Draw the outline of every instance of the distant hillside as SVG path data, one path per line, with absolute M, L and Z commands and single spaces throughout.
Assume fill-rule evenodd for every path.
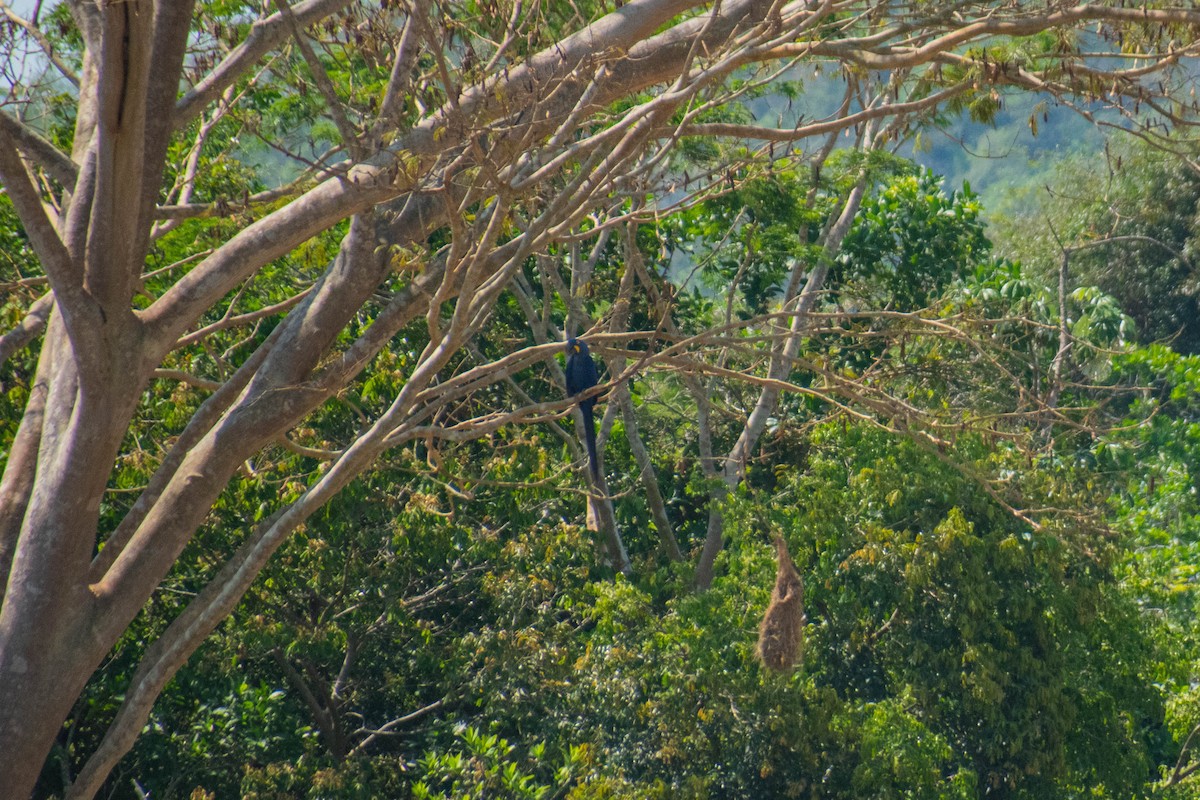
M 1027 184 L 1032 171 L 1044 169 L 1071 152 L 1101 152 L 1105 143 L 1102 130 L 1072 110 L 1027 94 L 1015 93 L 1006 97 L 993 125 L 972 122 L 965 113 L 942 130 L 930 129 L 922 137 L 920 149 L 915 149 L 911 143 L 901 150 L 903 154 L 944 177 L 948 188 L 958 187 L 966 180 L 983 199 L 986 207 L 994 210 L 1010 189 Z M 809 120 L 819 119 L 833 112 L 841 101 L 844 86 L 838 78 L 809 75 L 794 85 L 803 87 L 795 98 L 772 93 L 749 103 L 750 111 L 761 124 L 779 126 L 794 125 L 799 117 Z M 1036 125 L 1036 136 L 1030 122 L 1032 118 Z
M 1032 172 L 1044 171 L 1068 154 L 1079 152 L 1103 152 L 1105 136 L 1104 131 L 1074 111 L 1028 95 L 1005 97 L 1004 109 L 998 114 L 995 126 L 970 121 L 965 115 L 945 131 L 930 131 L 929 148 L 922 152 L 907 152 L 910 157 L 946 178 L 947 187 L 958 187 L 965 180 L 982 196 L 986 210 L 998 210 L 1002 198 L 1013 188 L 1027 185 Z M 1030 124 L 1031 117 L 1036 121 L 1036 137 Z

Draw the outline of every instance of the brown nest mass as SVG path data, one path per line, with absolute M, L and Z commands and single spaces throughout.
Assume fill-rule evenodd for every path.
M 774 540 L 778 559 L 777 577 L 771 599 L 760 626 L 756 654 L 766 668 L 776 672 L 786 672 L 802 660 L 803 648 L 803 628 L 806 620 L 803 602 L 804 587 L 802 579 L 795 567 L 783 538 L 777 535 Z

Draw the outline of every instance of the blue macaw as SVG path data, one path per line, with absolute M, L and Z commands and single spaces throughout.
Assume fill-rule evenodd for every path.
M 566 344 L 567 357 L 565 371 L 567 393 L 572 397 L 598 384 L 599 380 L 598 370 L 586 343 L 570 336 Z M 580 401 L 580 407 L 585 421 L 585 437 L 592 475 L 598 482 L 600 477 L 594 418 L 595 395 Z

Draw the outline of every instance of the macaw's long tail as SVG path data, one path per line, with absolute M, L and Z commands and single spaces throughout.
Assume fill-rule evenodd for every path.
M 600 468 L 598 459 L 594 415 L 594 398 L 579 404 L 584 418 L 586 446 L 588 453 L 590 466 L 593 477 L 598 483 L 600 479 Z

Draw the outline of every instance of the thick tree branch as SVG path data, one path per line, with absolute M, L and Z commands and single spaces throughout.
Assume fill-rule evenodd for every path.
M 16 353 L 28 346 L 33 340 L 43 332 L 54 304 L 54 297 L 52 292 L 47 292 L 32 304 L 21 321 L 16 327 L 0 336 L 0 366 Z
M 94 350 L 92 339 L 98 319 L 97 309 L 83 288 L 83 276 L 44 210 L 41 199 L 29 178 L 25 167 L 12 143 L 0 140 L 0 178 L 21 220 L 27 236 L 55 292 L 57 302 L 78 353 L 86 354 Z M 8 126 L 6 115 L 0 115 L 0 127 L 7 134 Z
M 61 185 L 69 190 L 74 187 L 78 176 L 78 168 L 71 158 L 35 131 L 0 108 L 0 132 L 13 140 L 25 156 L 45 170 L 47 174 Z
M 347 176 L 330 180 L 284 207 L 246 227 L 174 285 L 143 313 L 151 338 L 163 352 L 218 298 L 223 296 L 265 264 L 288 253 L 299 244 L 336 223 L 348 213 L 353 213 L 390 199 L 401 193 L 384 169 L 372 166 L 362 166 L 352 170 Z
M 0 607 L 2 607 L 22 525 L 33 490 L 48 392 L 46 361 L 41 361 L 35 376 L 17 433 L 7 455 L 5 467 L 0 483 Z
M 178 101 L 172 119 L 174 129 L 180 129 L 201 113 L 260 59 L 287 39 L 291 34 L 292 27 L 282 14 L 277 13 L 254 22 L 247 36 L 217 66 Z M 297 24 L 305 27 L 329 16 L 350 4 L 351 0 L 308 0 L 297 4 L 291 9 Z

